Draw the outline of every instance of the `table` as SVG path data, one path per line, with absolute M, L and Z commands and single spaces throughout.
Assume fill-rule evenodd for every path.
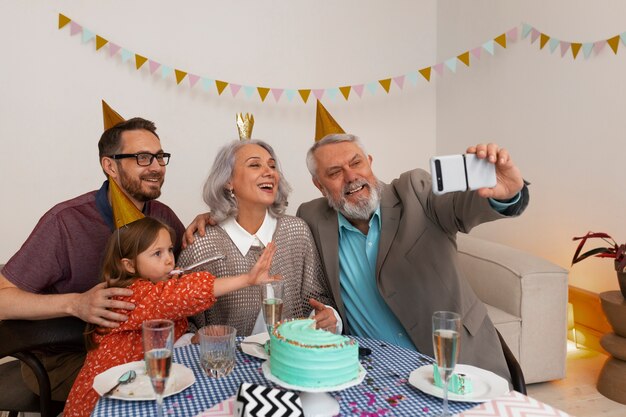
M 409 384 L 407 380 L 410 372 L 423 365 L 432 363 L 433 359 L 414 351 L 364 338 L 356 338 L 360 345 L 372 349 L 372 354 L 362 359 L 362 363 L 367 372 L 364 381 L 359 385 L 333 394 L 340 404 L 342 416 L 362 416 L 367 417 L 384 416 L 406 417 L 427 416 L 436 411 L 441 411 L 442 400 L 423 393 Z M 233 372 L 225 378 L 213 379 L 206 377 L 198 363 L 199 345 L 190 345 L 174 349 L 174 361 L 193 369 L 196 379 L 196 383 L 179 394 L 164 398 L 165 416 L 194 416 L 235 394 L 241 382 L 255 383 L 271 387 L 277 387 L 265 378 L 260 368 L 263 361 L 237 351 L 236 366 Z M 155 412 L 155 401 L 126 401 L 107 398 L 101 398 L 93 412 L 92 417 L 139 416 L 152 416 Z M 476 406 L 476 403 L 456 402 L 449 402 L 452 413 L 459 413 Z

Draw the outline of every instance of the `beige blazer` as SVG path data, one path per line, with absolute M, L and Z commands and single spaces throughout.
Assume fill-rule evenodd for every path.
M 457 258 L 456 232 L 469 232 L 476 225 L 497 219 L 519 215 L 528 204 L 528 190 L 524 187 L 521 202 L 513 207 L 504 215 L 494 210 L 487 200 L 472 192 L 446 194 L 438 197 L 431 192 L 430 173 L 417 169 L 405 173 L 388 185 L 384 185 L 381 201 L 381 231 L 376 270 L 378 290 L 390 309 L 397 317 L 420 352 L 433 357 L 431 317 L 434 311 L 449 310 L 461 313 L 463 326 L 459 363 L 469 364 L 493 371 L 511 381 L 498 337 L 484 305 L 476 296 L 459 269 Z M 335 301 L 347 332 L 350 328 L 341 297 L 339 273 L 337 213 L 329 207 L 325 197 L 300 205 L 297 215 L 308 223 L 317 245 Z

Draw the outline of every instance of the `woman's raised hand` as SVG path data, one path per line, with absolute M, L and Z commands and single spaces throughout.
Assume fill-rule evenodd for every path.
M 281 279 L 280 275 L 270 275 L 270 269 L 272 260 L 277 248 L 273 242 L 270 242 L 266 247 L 254 266 L 248 273 L 248 285 L 258 285 L 270 282 L 277 281 Z

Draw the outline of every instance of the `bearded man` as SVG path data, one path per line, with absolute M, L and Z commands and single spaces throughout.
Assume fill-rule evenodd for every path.
M 497 185 L 493 188 L 437 195 L 432 192 L 431 177 L 427 172 L 417 169 L 404 173 L 389 184 L 382 184 L 371 170 L 372 158 L 355 135 L 336 133 L 325 136 L 311 147 L 307 155 L 307 165 L 315 185 L 325 197 L 302 204 L 296 214 L 306 221 L 312 231 L 346 333 L 376 339 L 419 351 L 433 357 L 431 316 L 438 310 L 456 311 L 462 318 L 461 346 L 459 362 L 487 369 L 511 380 L 498 336 L 484 306 L 462 275 L 457 262 L 456 232 L 470 232 L 474 226 L 488 221 L 520 215 L 528 203 L 528 192 L 520 173 L 507 152 L 494 144 L 472 146 L 466 150 L 496 165 Z
M 0 271 L 0 320 L 13 319 L 37 320 L 66 316 L 73 316 L 102 327 L 116 327 L 129 317 L 113 310 L 132 310 L 133 304 L 116 300 L 115 296 L 131 296 L 133 291 L 125 288 L 107 288 L 100 278 L 101 262 L 106 244 L 115 228 L 110 189 L 112 180 L 136 207 L 146 215 L 158 218 L 174 229 L 178 238 L 174 251 L 178 254 L 184 227 L 172 210 L 156 200 L 160 195 L 170 154 L 163 151 L 154 123 L 141 118 L 134 118 L 126 121 L 103 102 L 105 129 L 98 144 L 101 167 L 108 179 L 100 188 L 56 205 L 41 218 L 25 243 Z M 64 401 L 84 360 L 84 352 L 44 352 L 38 355 L 49 374 L 53 400 Z M 28 367 L 22 366 L 22 372 L 26 383 L 34 392 L 38 392 L 36 379 Z

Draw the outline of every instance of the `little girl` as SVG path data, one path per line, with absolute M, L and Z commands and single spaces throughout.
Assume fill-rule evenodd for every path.
M 95 376 L 114 366 L 143 359 L 142 334 L 141 328 L 143 321 L 157 318 L 175 320 L 175 340 L 187 330 L 187 317 L 207 309 L 213 305 L 218 297 L 229 292 L 249 286 L 277 280 L 279 276 L 269 276 L 269 269 L 276 246 L 271 242 L 248 274 L 217 279 L 208 272 L 197 272 L 170 279 L 169 273 L 175 268 L 173 251 L 174 233 L 168 226 L 153 218 L 147 217 L 136 221 L 114 232 L 106 247 L 102 275 L 108 286 L 127 287 L 133 290 L 133 296 L 118 298 L 135 304 L 135 309 L 130 312 L 128 320 L 113 329 L 98 328 L 92 325 L 87 325 L 86 340 L 88 351 L 85 362 L 70 392 L 63 413 L 64 417 L 90 416 L 99 396 L 92 386 Z

